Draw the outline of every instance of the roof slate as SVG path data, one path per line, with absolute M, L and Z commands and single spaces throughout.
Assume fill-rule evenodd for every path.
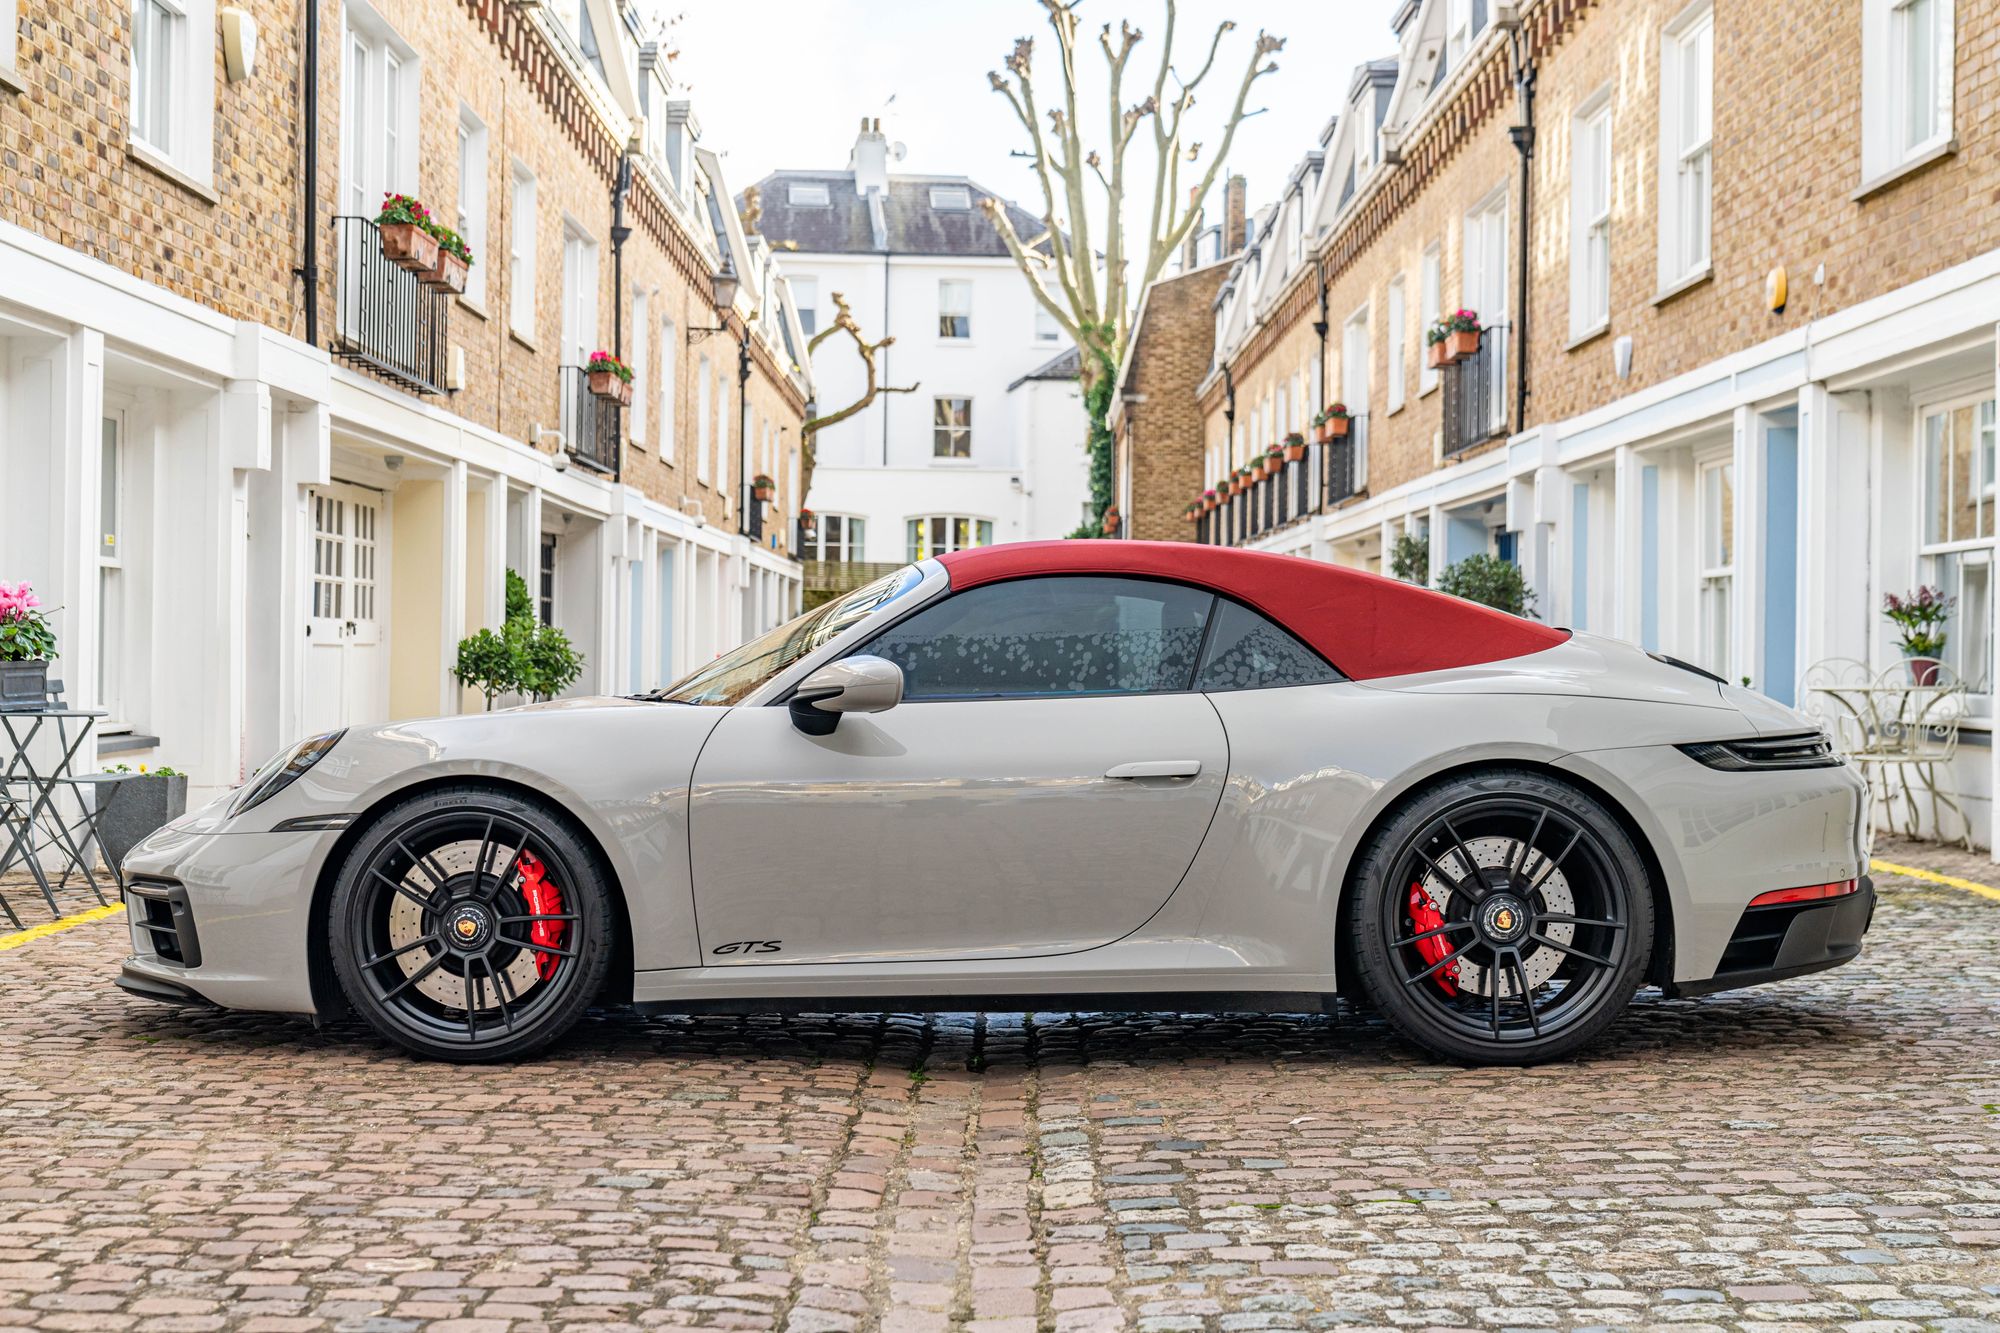
M 998 230 L 979 205 L 983 198 L 999 199 L 1023 243 L 1031 242 L 1044 231 L 1040 218 L 962 176 L 890 176 L 887 194 L 880 200 L 880 228 L 871 220 L 869 201 L 857 191 L 851 171 L 818 172 L 789 170 L 772 173 L 757 184 L 760 198 L 759 232 L 775 242 L 807 253 L 892 254 L 973 257 L 1006 257 L 1007 251 Z M 970 209 L 933 209 L 930 204 L 931 186 L 964 187 L 973 201 Z M 790 204 L 788 187 L 793 184 L 824 184 L 831 202 L 826 207 Z

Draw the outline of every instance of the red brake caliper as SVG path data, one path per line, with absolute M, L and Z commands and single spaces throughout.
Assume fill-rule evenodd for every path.
M 1416 935 L 1424 935 L 1445 925 L 1445 919 L 1423 892 L 1420 883 L 1413 883 L 1409 897 L 1409 916 Z M 1445 935 L 1433 935 L 1417 941 L 1414 946 L 1427 964 L 1435 966 L 1453 950 Z M 1455 960 L 1433 974 L 1432 978 L 1449 997 L 1458 994 L 1459 963 Z
M 546 878 L 546 866 L 537 858 L 524 851 L 520 858 L 521 891 L 530 913 L 534 915 L 558 915 L 563 912 L 562 897 L 558 886 Z M 532 923 L 528 939 L 542 948 L 560 947 L 564 923 L 559 921 L 537 921 Z M 553 976 L 558 960 L 555 955 L 538 951 L 534 958 L 540 979 L 547 980 Z

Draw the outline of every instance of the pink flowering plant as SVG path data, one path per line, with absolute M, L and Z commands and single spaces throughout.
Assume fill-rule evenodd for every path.
M 585 369 L 591 373 L 610 373 L 616 375 L 621 382 L 630 384 L 635 376 L 632 368 L 607 350 L 600 349 L 590 352 Z
M 38 661 L 53 658 L 56 654 L 56 636 L 47 618 L 41 610 L 41 603 L 27 582 L 14 584 L 0 583 L 0 661 Z
M 1955 599 L 1946 595 L 1940 587 L 1921 586 L 1912 593 L 1903 595 L 1885 594 L 1883 613 L 1900 630 L 1900 647 L 1907 657 L 1931 659 L 1942 655 L 1947 639 L 1945 626 L 1949 620 Z
M 377 225 L 413 224 L 430 233 L 436 226 L 428 209 L 420 200 L 404 194 L 391 192 L 385 193 L 383 205 L 376 219 Z

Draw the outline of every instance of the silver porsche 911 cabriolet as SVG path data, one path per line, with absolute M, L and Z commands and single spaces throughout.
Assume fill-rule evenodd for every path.
M 1529 1063 L 1573 1053 L 1615 1021 L 1642 982 L 1686 996 L 1792 977 L 1853 959 L 1872 915 L 1862 783 L 1800 715 L 1675 661 L 1327 563 L 1182 544 L 1072 541 L 967 550 L 917 564 L 811 611 L 657 692 L 351 729 L 308 739 L 264 765 L 240 789 L 158 831 L 126 860 L 133 951 L 118 982 L 150 999 L 316 1015 L 351 1010 L 411 1052 L 454 1060 L 516 1058 L 556 1040 L 596 1001 L 647 1009 L 1201 1007 L 1309 1010 L 1345 994 L 1436 1054 L 1466 1062 Z

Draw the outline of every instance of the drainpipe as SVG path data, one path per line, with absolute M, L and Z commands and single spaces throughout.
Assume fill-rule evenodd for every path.
M 752 372 L 751 342 L 752 332 L 749 321 L 745 318 L 739 350 L 738 380 L 739 384 L 739 503 L 738 514 L 739 532 L 747 534 L 750 528 L 750 505 L 757 503 L 747 470 L 749 456 L 747 428 L 747 388 Z
M 317 259 L 317 151 L 319 126 L 318 105 L 319 61 L 318 50 L 319 0 L 305 0 L 304 65 L 302 83 L 303 123 L 306 128 L 303 165 L 305 179 L 302 220 L 303 238 L 303 263 L 293 271 L 303 284 L 305 341 L 311 346 L 317 346 L 318 336 L 317 302 L 319 278 Z
M 631 185 L 631 159 L 629 149 L 620 155 L 616 178 L 611 197 L 613 214 L 610 232 L 613 246 L 613 264 L 614 278 L 613 311 L 614 320 L 613 355 L 621 361 L 623 356 L 622 339 L 624 286 L 622 275 L 622 251 L 633 230 L 624 221 L 625 201 Z M 613 475 L 615 480 L 622 480 L 622 438 Z
M 1526 429 L 1526 407 L 1529 394 L 1529 273 L 1532 196 L 1531 165 L 1536 134 L 1534 112 L 1535 69 L 1527 57 L 1527 38 L 1524 30 L 1517 28 L 1513 37 L 1519 122 L 1510 127 L 1509 135 L 1521 158 L 1520 230 L 1518 244 L 1517 310 L 1514 319 L 1517 336 L 1515 414 L 1514 431 Z
M 1315 254 L 1316 279 L 1318 284 L 1318 319 L 1312 324 L 1318 340 L 1318 363 L 1321 406 L 1322 411 L 1332 399 L 1327 382 L 1327 346 L 1330 327 L 1329 310 L 1329 291 L 1325 277 L 1323 256 Z M 1327 489 L 1328 445 L 1320 445 L 1317 451 L 1321 460 L 1322 477 L 1312 512 L 1324 512 Z
M 1225 403 L 1225 453 L 1226 475 L 1233 475 L 1235 467 L 1233 460 L 1234 448 L 1235 390 L 1231 368 L 1225 363 L 1223 367 L 1226 394 Z M 1218 511 L 1225 515 L 1222 545 L 1233 544 L 1236 508 L 1232 501 L 1220 506 Z

